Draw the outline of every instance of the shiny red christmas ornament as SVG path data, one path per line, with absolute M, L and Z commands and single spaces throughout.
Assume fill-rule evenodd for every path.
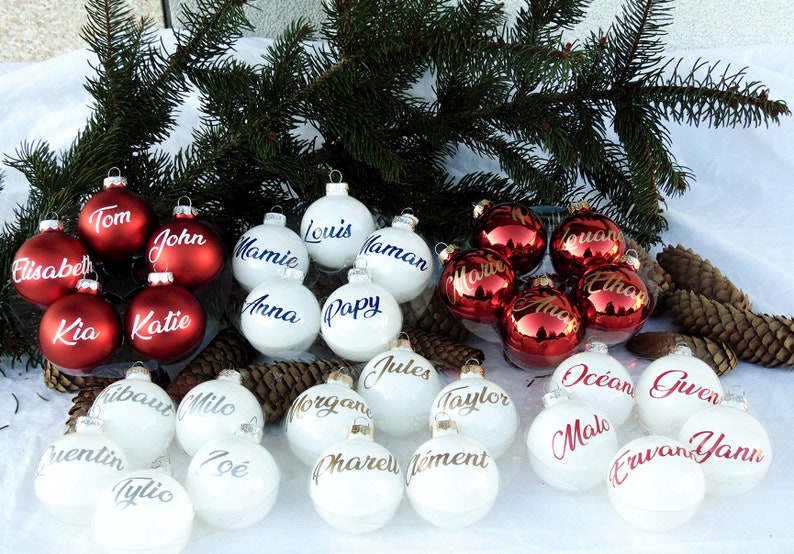
M 507 307 L 499 323 L 499 329 L 505 357 L 514 364 L 524 369 L 545 368 L 555 367 L 565 359 L 575 353 L 583 337 L 585 331 L 579 311 L 571 300 L 566 294 L 552 286 L 552 281 L 546 277 L 540 277 L 533 280 L 531 286 L 518 294 Z
M 81 279 L 76 286 L 74 293 L 63 297 L 52 303 L 45 312 L 39 325 L 38 334 L 39 346 L 44 357 L 64 372 L 78 375 L 91 373 L 91 370 L 111 357 L 122 342 L 122 330 L 120 318 L 115 309 L 100 296 L 100 287 L 97 281 L 90 279 Z
M 166 270 L 172 273 L 176 284 L 191 290 L 200 288 L 210 283 L 222 270 L 225 258 L 223 244 L 215 232 L 196 218 L 196 211 L 191 205 L 177 205 L 173 211 L 174 219 L 158 228 L 148 239 L 145 250 L 148 270 L 152 272 L 158 270 Z
M 581 313 L 589 337 L 611 345 L 625 342 L 640 330 L 650 316 L 653 309 L 653 301 L 647 286 L 637 271 L 639 267 L 639 259 L 630 254 L 624 254 L 617 263 L 604 264 L 589 268 L 577 281 L 572 294 L 575 302 Z
M 149 276 L 149 285 L 134 297 L 127 308 L 124 319 L 125 336 L 127 341 L 136 352 L 162 362 L 173 362 L 186 358 L 196 350 L 201 343 L 205 332 L 206 316 L 203 307 L 195 296 L 188 290 L 175 284 L 171 272 L 151 272 Z
M 609 218 L 592 210 L 587 202 L 583 201 L 570 205 L 569 214 L 558 226 L 552 234 L 550 246 L 550 257 L 555 271 L 565 278 L 580 276 L 585 270 L 596 265 L 615 262 L 625 253 L 626 247 L 625 236 L 617 224 Z
M 476 247 L 489 247 L 500 252 L 511 264 L 518 275 L 529 274 L 540 265 L 546 252 L 547 242 L 547 233 L 541 217 L 529 208 L 517 203 L 504 203 L 496 204 L 484 199 L 474 207 L 475 226 L 472 236 L 472 244 Z
M 443 267 L 440 279 L 439 289 L 442 300 L 452 314 L 465 326 L 477 335 L 492 341 L 498 340 L 495 327 L 506 305 L 517 291 L 517 282 L 512 265 L 498 252 L 489 248 L 476 248 L 463 251 L 455 245 L 450 245 L 438 255 L 439 259 Z
M 16 291 L 26 300 L 41 307 L 45 307 L 62 297 L 72 293 L 80 280 L 93 269 L 87 249 L 78 239 L 63 233 L 63 222 L 57 219 L 41 220 L 39 227 L 40 233 L 24 242 L 15 255 L 11 267 L 11 281 Z
M 127 180 L 119 175 L 107 177 L 104 181 L 104 190 L 98 193 L 88 200 L 81 210 L 78 217 L 77 234 L 81 241 L 93 252 L 106 261 L 113 263 L 122 262 L 142 251 L 151 233 L 157 225 L 157 217 L 151 205 L 141 196 L 127 189 Z

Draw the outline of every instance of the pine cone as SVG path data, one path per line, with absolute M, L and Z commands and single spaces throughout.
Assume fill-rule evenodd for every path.
M 109 385 L 117 380 L 110 378 L 97 378 L 89 377 L 84 379 L 82 385 L 73 399 L 73 404 L 68 413 L 67 428 L 67 433 L 73 432 L 78 418 L 87 414 L 97 396 Z
M 721 341 L 715 341 L 707 338 L 670 332 L 644 332 L 636 335 L 627 341 L 626 346 L 629 351 L 646 358 L 657 359 L 669 354 L 672 348 L 682 343 L 690 348 L 694 356 L 710 365 L 718 376 L 722 376 L 736 366 L 738 362 L 737 355 L 731 348 Z
M 403 330 L 409 337 L 412 347 L 416 353 L 436 364 L 459 368 L 473 360 L 477 360 L 478 365 L 484 363 L 485 355 L 483 351 L 421 329 L 410 327 L 404 327 Z
M 238 370 L 242 374 L 244 386 L 254 393 L 261 403 L 266 422 L 271 423 L 279 421 L 286 413 L 294 400 L 303 392 L 313 385 L 323 383 L 332 372 L 344 368 L 350 368 L 349 374 L 356 380 L 359 372 L 357 368 L 352 368 L 343 362 L 334 360 L 317 360 L 313 362 L 302 362 L 290 360 L 267 364 L 251 364 Z
M 686 289 L 722 303 L 730 304 L 741 310 L 752 310 L 751 302 L 746 294 L 737 287 L 707 260 L 705 260 L 691 250 L 679 245 L 675 247 L 667 245 L 657 256 L 658 263 L 671 275 L 677 289 Z
M 653 257 L 632 238 L 626 236 L 627 249 L 634 249 L 638 254 L 638 258 L 640 262 L 640 268 L 638 272 L 648 287 L 650 293 L 654 301 L 654 308 L 653 315 L 658 316 L 666 309 L 666 300 L 675 288 L 672 277 Z
M 256 352 L 242 335 L 233 328 L 228 328 L 219 332 L 197 356 L 179 372 L 172 382 L 165 389 L 177 405 L 191 388 L 205 381 L 213 379 L 224 369 L 236 368 L 250 364 L 255 358 Z
M 413 316 L 405 318 L 404 325 L 430 332 L 462 343 L 471 334 L 459 321 L 452 316 L 442 299 L 439 289 L 436 287 L 433 292 L 426 309 L 420 314 L 413 314 Z
M 62 372 L 53 364 L 45 358 L 42 364 L 42 372 L 45 384 L 49 388 L 61 392 L 72 392 L 80 390 L 85 384 L 88 377 L 70 375 Z
M 670 308 L 674 323 L 682 333 L 702 336 L 724 343 L 733 349 L 741 360 L 767 367 L 794 366 L 794 320 L 786 317 L 755 313 L 748 309 L 741 309 L 726 303 L 722 303 L 691 291 L 678 290 L 670 297 Z

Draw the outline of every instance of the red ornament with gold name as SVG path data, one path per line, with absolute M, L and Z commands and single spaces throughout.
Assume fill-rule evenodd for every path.
M 158 228 L 147 241 L 146 248 L 147 268 L 151 273 L 157 269 L 169 271 L 173 274 L 175 283 L 190 290 L 198 289 L 210 283 L 221 272 L 224 262 L 224 250 L 221 240 L 213 230 L 196 218 L 196 211 L 191 205 L 177 205 L 173 211 L 174 219 Z
M 606 263 L 616 262 L 626 250 L 625 236 L 616 223 L 609 218 L 592 210 L 588 202 L 583 201 L 572 204 L 569 208 L 569 214 L 558 226 L 552 234 L 550 245 L 550 257 L 555 271 L 564 278 L 580 276 L 587 268 Z
M 78 237 L 89 249 L 103 259 L 111 263 L 120 263 L 143 251 L 145 245 L 151 233 L 157 225 L 157 217 L 151 205 L 141 196 L 127 189 L 127 179 L 119 175 L 105 177 L 103 190 L 88 200 L 79 213 L 77 228 Z
M 443 266 L 439 288 L 441 297 L 450 312 L 468 329 L 482 338 L 496 343 L 499 339 L 496 326 L 507 304 L 517 291 L 517 284 L 514 271 L 510 263 L 497 251 L 489 248 L 477 248 L 464 251 L 454 245 L 450 245 L 439 254 L 439 260 Z
M 625 342 L 640 330 L 647 321 L 653 310 L 653 301 L 646 284 L 637 272 L 639 268 L 639 259 L 630 254 L 624 254 L 617 263 L 605 264 L 589 268 L 578 280 L 573 291 L 573 298 L 582 316 L 586 328 L 587 336 L 609 345 Z
M 565 359 L 575 353 L 584 335 L 584 329 L 579 311 L 565 293 L 553 287 L 551 279 L 543 276 L 533 280 L 531 286 L 517 295 L 507 307 L 499 325 L 505 357 L 514 364 L 524 369 L 535 369 L 555 367 Z
M 115 309 L 100 296 L 100 286 L 97 281 L 90 279 L 81 279 L 76 286 L 74 293 L 63 297 L 52 303 L 44 313 L 38 329 L 38 338 L 39 346 L 44 357 L 65 373 L 77 375 L 88 374 L 96 367 L 112 356 L 122 342 L 122 330 L 120 318 Z
M 93 270 L 87 249 L 79 240 L 63 232 L 63 222 L 56 219 L 49 219 L 40 221 L 39 227 L 40 233 L 24 242 L 15 255 L 11 267 L 11 281 L 15 289 L 25 300 L 41 307 L 46 307 L 56 300 L 73 292 L 78 282 L 89 272 Z
M 476 247 L 489 247 L 500 252 L 511 264 L 518 275 L 529 274 L 539 266 L 545 256 L 547 244 L 547 232 L 540 216 L 527 207 L 517 203 L 504 203 L 496 204 L 484 199 L 474 207 L 475 225 L 472 237 L 472 244 Z
M 149 286 L 137 294 L 130 303 L 125 314 L 124 324 L 126 340 L 136 352 L 162 362 L 173 362 L 186 358 L 198 348 L 202 341 L 205 332 L 206 316 L 203 308 L 198 299 L 186 289 L 174 283 L 172 272 L 153 272 L 149 274 Z

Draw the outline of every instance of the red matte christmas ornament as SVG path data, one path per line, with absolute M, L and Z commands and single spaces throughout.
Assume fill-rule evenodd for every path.
M 474 207 L 475 226 L 472 236 L 472 244 L 476 247 L 489 247 L 500 252 L 512 265 L 517 274 L 522 275 L 529 274 L 539 266 L 545 256 L 547 243 L 547 233 L 541 217 L 529 208 L 517 203 L 507 203 L 495 204 L 487 200 L 483 200 Z
M 90 279 L 81 279 L 76 286 L 76 292 L 55 301 L 46 310 L 39 325 L 38 338 L 40 349 L 45 358 L 66 373 L 78 375 L 91 373 L 92 369 L 108 359 L 122 343 L 122 331 L 120 317 L 114 308 L 100 296 L 100 287 L 97 281 Z
M 150 235 L 157 224 L 157 217 L 151 205 L 141 196 L 127 189 L 127 179 L 119 175 L 109 175 L 104 181 L 104 190 L 98 193 L 88 200 L 79 213 L 77 229 L 78 237 L 89 249 L 103 259 L 111 263 L 123 262 L 143 250 Z
M 521 292 L 508 304 L 499 324 L 499 330 L 503 343 L 504 355 L 511 362 L 519 367 L 526 369 L 555 367 L 568 357 L 575 353 L 584 335 L 585 331 L 579 311 L 566 294 L 552 286 L 552 281 L 547 277 L 540 277 L 533 280 L 530 287 Z
M 489 248 L 476 248 L 463 251 L 455 245 L 450 245 L 437 256 L 443 267 L 439 287 L 441 298 L 451 313 L 467 328 L 475 334 L 493 342 L 499 342 L 496 327 L 506 305 L 517 291 L 517 283 L 514 270 L 509 262 L 497 251 Z
M 222 270 L 225 257 L 222 242 L 215 232 L 196 218 L 196 210 L 190 205 L 176 205 L 173 211 L 174 219 L 158 228 L 147 241 L 146 248 L 147 269 L 155 272 L 155 265 L 163 266 L 174 275 L 174 283 L 191 290 L 198 289 L 210 283 Z
M 11 267 L 11 281 L 15 289 L 25 300 L 41 307 L 45 307 L 62 297 L 72 293 L 80 280 L 93 269 L 87 250 L 79 240 L 63 232 L 63 222 L 57 219 L 50 219 L 39 222 L 39 234 L 25 241 L 15 255 Z
M 581 314 L 586 328 L 587 336 L 609 345 L 619 344 L 626 341 L 639 331 L 649 318 L 653 309 L 653 301 L 646 284 L 637 272 L 640 264 L 638 258 L 630 254 L 624 254 L 617 263 L 604 264 L 587 269 L 577 282 L 573 291 L 573 298 Z
M 583 201 L 572 204 L 569 208 L 569 214 L 558 226 L 552 234 L 550 246 L 550 257 L 555 271 L 563 277 L 578 277 L 587 269 L 596 265 L 616 262 L 626 250 L 626 242 L 623 233 L 616 223 L 609 218 L 591 210 L 589 203 Z
M 125 336 L 127 341 L 136 352 L 162 362 L 174 362 L 185 358 L 195 351 L 201 343 L 205 332 L 206 316 L 203 308 L 198 299 L 186 289 L 174 283 L 172 272 L 153 272 L 149 274 L 149 286 L 137 294 L 130 303 L 124 317 Z

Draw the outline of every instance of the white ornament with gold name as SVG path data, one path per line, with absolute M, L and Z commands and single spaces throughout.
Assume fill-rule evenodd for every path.
M 284 419 L 284 430 L 291 450 L 300 461 L 309 467 L 313 466 L 320 454 L 328 447 L 346 438 L 353 423 L 358 420 L 371 424 L 371 409 L 363 397 L 353 389 L 353 379 L 347 374 L 340 371 L 332 371 L 324 383 L 314 385 L 299 395 L 292 403 Z
M 349 533 L 366 533 L 376 530 L 390 521 L 399 508 L 404 494 L 403 476 L 398 461 L 387 448 L 375 442 L 371 425 L 361 421 L 351 426 L 348 438 L 332 445 L 321 453 L 313 467 L 309 483 L 309 491 L 312 502 L 317 512 L 328 524 L 341 531 Z
M 443 412 L 456 422 L 460 433 L 472 437 L 486 447 L 494 458 L 499 458 L 512 444 L 518 429 L 519 419 L 515 405 L 505 390 L 497 384 L 485 378 L 485 372 L 481 365 L 470 363 L 461 368 L 459 379 L 448 384 L 437 394 L 431 406 L 428 422 L 431 426 Z

